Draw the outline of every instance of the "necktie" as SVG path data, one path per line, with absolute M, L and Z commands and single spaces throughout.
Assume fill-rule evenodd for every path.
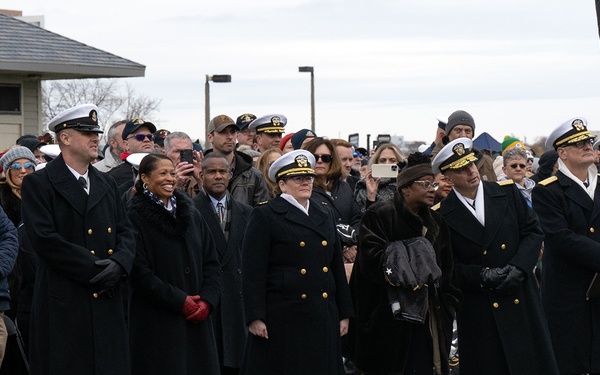
M 87 184 L 86 179 L 82 176 L 81 175 L 78 179 L 79 184 L 83 187 L 84 190 L 87 190 Z
M 219 223 L 223 224 L 224 214 L 224 208 L 222 203 L 220 202 L 218 202 L 217 205 L 217 214 L 219 219 Z

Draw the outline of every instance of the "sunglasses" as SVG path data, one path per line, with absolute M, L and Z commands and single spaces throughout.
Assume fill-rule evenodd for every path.
M 321 155 L 313 154 L 315 158 L 315 162 L 318 162 L 320 158 L 323 162 L 324 163 L 329 163 L 331 162 L 333 158 L 332 155 L 326 155 L 328 154 Z
M 149 141 L 154 141 L 155 139 L 155 135 L 153 134 L 136 134 L 129 137 L 127 139 L 134 138 L 138 141 L 143 142 L 146 137 Z
M 296 183 L 301 184 L 305 182 L 307 182 L 312 183 L 314 180 L 314 176 L 293 176 L 288 178 L 288 179 L 293 181 Z
M 517 169 L 518 166 L 520 169 L 525 169 L 526 167 L 526 165 L 524 164 L 512 164 L 511 163 L 510 168 L 515 169 Z
M 353 157 L 362 157 L 363 155 L 361 153 L 355 152 L 353 153 Z
M 428 190 L 432 187 L 434 191 L 438 189 L 439 185 L 439 183 L 437 182 L 425 181 L 420 181 L 418 180 L 413 182 L 416 183 L 421 187 L 426 190 Z
M 19 163 L 15 163 L 11 165 L 10 166 L 11 169 L 15 170 L 19 170 L 23 167 L 26 169 L 31 169 L 35 168 L 35 164 L 32 162 L 27 162 L 23 164 Z

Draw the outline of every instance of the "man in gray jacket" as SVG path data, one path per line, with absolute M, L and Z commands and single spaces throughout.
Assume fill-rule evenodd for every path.
M 259 203 L 268 200 L 268 191 L 262 173 L 252 166 L 252 158 L 235 150 L 236 138 L 239 129 L 235 122 L 229 117 L 225 115 L 219 115 L 212 119 L 209 123 L 207 130 L 208 141 L 212 144 L 213 149 L 206 152 L 207 154 L 214 150 L 224 155 L 230 166 L 232 176 L 228 186 L 228 189 L 232 197 L 239 202 L 255 207 Z

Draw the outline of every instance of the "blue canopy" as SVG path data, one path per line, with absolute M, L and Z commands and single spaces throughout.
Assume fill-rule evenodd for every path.
M 493 152 L 501 152 L 501 144 L 486 132 L 481 133 L 473 142 L 475 147 L 479 149 L 487 149 Z

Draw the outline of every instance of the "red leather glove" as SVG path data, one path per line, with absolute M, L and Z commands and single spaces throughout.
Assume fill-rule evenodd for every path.
M 196 312 L 197 308 L 198 308 L 196 302 L 200 300 L 200 296 L 196 295 L 197 296 L 187 296 L 184 302 L 184 304 L 182 310 L 183 314 L 187 317 Z
M 200 300 L 196 302 L 197 307 L 197 310 L 193 313 L 192 314 L 187 316 L 186 320 L 194 323 L 198 323 L 205 320 L 208 316 L 210 312 L 210 305 L 204 300 Z

